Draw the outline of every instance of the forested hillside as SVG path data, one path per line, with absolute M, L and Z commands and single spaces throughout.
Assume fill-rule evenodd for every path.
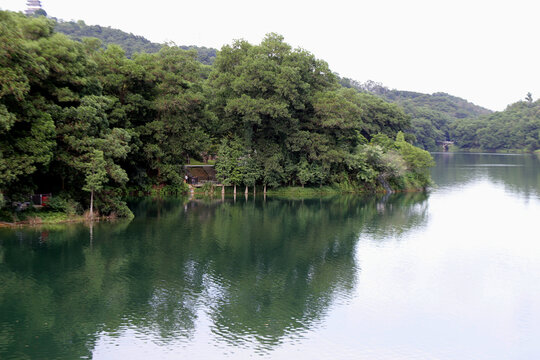
M 508 106 L 504 111 L 495 113 L 477 118 L 461 119 L 452 124 L 451 129 L 452 138 L 454 139 L 459 147 L 467 149 L 478 149 L 494 151 L 508 151 L 515 150 L 532 151 L 540 149 L 540 100 L 533 102 L 531 95 L 529 93 L 527 100 L 518 102 Z
M 154 43 L 143 37 L 127 33 L 121 30 L 108 27 L 104 27 L 97 25 L 87 25 L 82 21 L 58 21 L 55 27 L 55 31 L 67 35 L 74 40 L 81 41 L 86 37 L 94 37 L 100 39 L 104 46 L 115 44 L 123 48 L 128 58 L 130 58 L 136 53 L 153 53 L 158 52 L 161 48 L 163 44 Z M 196 50 L 198 55 L 197 60 L 206 65 L 211 65 L 215 59 L 217 51 L 216 49 L 194 46 L 178 46 L 185 50 Z
M 471 119 L 476 118 L 481 115 L 490 114 L 490 110 L 481 107 L 473 104 L 461 98 L 444 93 L 424 94 L 407 91 L 390 90 L 382 96 L 389 101 L 397 103 L 401 105 L 406 113 L 412 117 L 411 122 L 411 132 L 415 135 L 416 139 L 415 144 L 425 149 L 434 151 L 440 148 L 440 142 L 454 140 L 450 130 L 453 123 L 459 119 Z
M 383 98 L 388 101 L 398 104 L 403 107 L 405 113 L 411 116 L 411 127 L 410 131 L 416 138 L 415 145 L 431 151 L 439 149 L 438 143 L 442 141 L 453 140 L 450 131 L 451 126 L 457 119 L 476 118 L 481 115 L 486 115 L 491 113 L 491 111 L 471 103 L 461 98 L 444 93 L 425 94 L 416 92 L 395 90 L 391 90 L 379 83 L 371 81 L 364 83 L 360 83 L 350 79 L 344 78 L 339 82 L 344 86 L 354 88 L 360 91 L 372 93 Z
M 408 129 L 409 119 L 397 105 L 388 103 L 373 95 L 341 87 L 326 63 L 304 50 L 291 48 L 280 35 L 270 34 L 258 45 L 237 41 L 222 48 L 211 69 L 197 61 L 195 52 L 165 45 L 156 53 L 141 53 L 129 59 L 121 47 L 113 44 L 104 49 L 98 39 L 87 38 L 79 42 L 54 31 L 55 22 L 44 17 L 30 18 L 18 13 L 0 11 L 0 192 L 7 202 L 24 200 L 33 192 L 52 192 L 57 200 L 56 207 L 72 211 L 94 205 L 101 213 L 127 216 L 131 213 L 120 197 L 128 188 L 143 189 L 166 186 L 183 189 L 184 164 L 208 154 L 218 154 L 216 167 L 219 180 L 226 185 L 263 186 L 305 185 L 318 186 L 329 185 L 353 191 L 374 191 L 383 184 L 397 189 L 422 188 L 430 183 L 428 168 L 434 163 L 428 153 L 406 142 L 402 132 Z

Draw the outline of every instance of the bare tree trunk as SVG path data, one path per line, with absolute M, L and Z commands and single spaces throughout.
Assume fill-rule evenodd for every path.
M 267 186 L 268 185 L 264 184 L 264 190 L 263 191 L 266 196 L 267 190 Z
M 221 192 L 223 196 L 225 193 L 225 185 L 222 185 L 222 189 Z
M 254 184 L 253 190 L 253 194 L 255 197 L 256 193 L 256 187 Z
M 236 185 L 236 184 L 234 184 L 234 191 L 233 192 L 236 197 L 237 190 Z
M 245 193 L 247 196 L 248 192 L 248 186 L 246 186 L 245 189 Z

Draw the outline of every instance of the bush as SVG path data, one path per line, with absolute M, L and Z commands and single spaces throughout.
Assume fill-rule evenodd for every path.
M 121 200 L 121 197 L 117 195 L 114 191 L 105 191 L 97 195 L 95 205 L 100 213 L 107 216 L 115 216 L 123 218 L 131 218 L 134 216 L 125 201 Z
M 74 200 L 62 194 L 60 195 L 51 197 L 47 204 L 48 208 L 49 208 L 53 211 L 65 213 L 66 215 L 71 216 L 77 215 L 77 214 L 82 212 L 82 208 L 80 204 Z
M 5 199 L 2 193 L 0 193 L 0 209 L 2 209 L 5 205 Z
M 213 194 L 214 192 L 214 185 L 211 183 L 207 182 L 203 184 L 200 191 L 207 195 L 209 194 Z
M 425 187 L 431 185 L 432 181 L 431 180 L 429 168 L 435 165 L 435 163 L 431 155 L 426 151 L 416 147 L 404 141 L 403 137 L 403 133 L 399 132 L 396 138 L 396 145 L 400 154 L 405 161 L 410 172 L 407 176 L 409 177 L 411 181 L 420 187 Z

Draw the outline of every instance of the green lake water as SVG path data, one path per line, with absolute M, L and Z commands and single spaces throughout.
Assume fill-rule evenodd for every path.
M 136 216 L 133 221 L 0 230 L 0 359 L 250 359 L 540 359 L 540 160 L 532 155 L 464 154 L 434 154 L 437 164 L 432 173 L 438 186 L 429 192 L 375 197 L 342 196 L 310 200 L 298 200 L 256 197 L 189 201 L 185 199 L 147 199 L 129 203 Z

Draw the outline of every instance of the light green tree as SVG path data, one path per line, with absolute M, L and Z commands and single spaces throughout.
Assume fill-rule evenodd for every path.
M 102 189 L 104 184 L 107 180 L 106 161 L 105 161 L 103 152 L 99 150 L 94 150 L 90 155 L 88 162 L 86 164 L 86 169 L 85 184 L 82 190 L 90 192 L 90 208 L 89 206 L 90 218 L 93 219 L 94 217 L 94 193 Z

